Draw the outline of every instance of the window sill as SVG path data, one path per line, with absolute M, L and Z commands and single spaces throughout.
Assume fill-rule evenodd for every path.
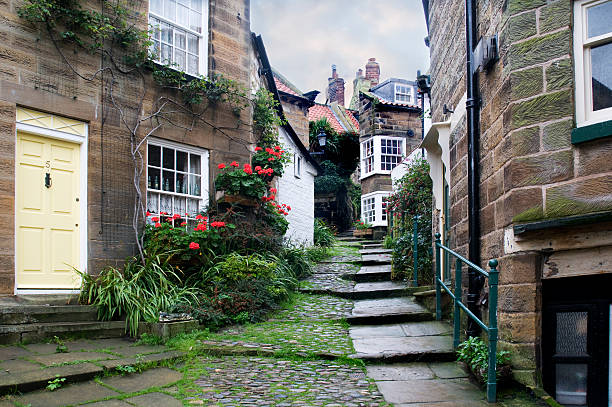
M 612 120 L 602 122 L 593 124 L 581 127 L 574 128 L 571 133 L 571 143 L 575 145 L 583 143 L 590 141 L 612 136 Z
M 522 224 L 513 225 L 514 236 L 527 233 L 558 228 L 578 226 L 583 226 L 585 225 L 612 221 L 612 211 L 606 211 L 597 213 L 581 215 L 531 222 Z

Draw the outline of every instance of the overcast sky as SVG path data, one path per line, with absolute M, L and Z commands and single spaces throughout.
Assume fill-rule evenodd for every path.
M 353 90 L 352 82 L 359 67 L 365 69 L 368 58 L 375 57 L 380 66 L 382 80 L 393 77 L 415 80 L 417 68 L 425 72 L 429 65 L 429 53 L 423 41 L 427 34 L 421 0 L 251 0 L 251 30 L 262 36 L 271 65 L 303 92 L 314 90 L 322 91 L 317 100 L 324 103 L 324 92 L 327 85 L 327 78 L 331 76 L 331 65 L 336 64 L 338 73 L 345 81 L 345 102 L 348 107 Z

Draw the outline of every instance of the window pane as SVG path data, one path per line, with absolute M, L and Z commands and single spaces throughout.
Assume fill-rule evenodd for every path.
M 201 178 L 200 176 L 190 175 L 189 177 L 189 181 L 190 185 L 189 186 L 190 194 L 196 196 L 201 196 Z
M 612 107 L 612 71 L 610 67 L 612 63 L 612 43 L 608 43 L 600 46 L 594 47 L 591 50 L 592 81 L 593 107 L 594 111 Z
M 152 213 L 159 213 L 158 210 L 159 198 L 159 194 L 155 193 L 148 192 L 147 195 L 147 211 L 151 212 Z
M 187 72 L 191 74 L 198 74 L 198 64 L 199 60 L 197 56 L 188 53 L 187 58 Z
M 174 169 L 174 150 L 169 148 L 164 147 L 163 150 L 163 167 L 167 169 Z
M 186 7 L 181 5 L 177 5 L 177 18 L 176 22 L 180 25 L 186 27 L 190 26 L 189 25 L 189 9 Z
M 186 194 L 187 192 L 187 175 L 185 174 L 180 173 L 176 173 L 176 192 L 179 193 Z
M 187 208 L 186 212 L 189 213 L 190 216 L 194 217 L 199 211 L 199 200 L 195 199 L 187 199 Z
M 161 40 L 166 43 L 171 44 L 173 44 L 173 27 L 167 24 L 163 23 L 161 25 Z
M 581 406 L 587 406 L 587 364 L 556 364 L 556 401 L 564 405 Z
M 185 213 L 186 209 L 185 202 L 185 198 L 179 197 L 175 197 L 174 200 L 174 207 L 173 214 L 179 214 L 183 216 Z M 176 227 L 179 224 L 175 224 Z
M 176 5 L 175 0 L 164 0 L 164 11 L 163 16 L 171 21 L 176 21 L 175 13 Z
M 189 172 L 193 174 L 201 174 L 201 156 L 196 154 L 190 154 L 190 170 Z
M 153 166 L 160 167 L 160 158 L 161 148 L 158 146 L 149 144 L 148 147 L 148 151 L 147 160 L 148 164 Z
M 188 170 L 188 164 L 187 166 L 188 158 L 188 153 L 180 151 L 176 151 L 176 168 L 178 171 L 187 172 Z
M 162 194 L 160 196 L 160 213 L 165 212 L 170 214 L 172 211 L 172 195 Z
M 199 54 L 198 43 L 198 37 L 194 35 L 190 34 L 187 34 L 188 42 L 188 51 L 193 54 Z
M 201 33 L 202 31 L 202 17 L 201 13 L 195 11 L 191 11 L 189 14 L 189 28 L 196 32 Z
M 149 189 L 154 189 L 159 190 L 160 188 L 160 170 L 155 168 L 149 167 L 148 166 L 147 183 Z
M 589 38 L 612 32 L 612 2 L 606 2 L 601 4 L 588 8 L 587 17 L 587 32 Z
M 174 172 L 172 171 L 163 171 L 163 179 L 162 190 L 165 191 L 170 192 L 174 192 L 175 188 L 174 187 Z
M 162 45 L 162 49 L 160 61 L 164 64 L 169 64 L 172 62 L 171 57 L 172 50 L 171 46 L 163 44 Z
M 175 60 L 176 68 L 180 70 L 185 71 L 186 69 L 185 52 L 183 51 L 175 50 Z
M 186 44 L 185 31 L 175 30 L 175 47 L 179 49 L 184 50 L 186 49 Z
M 202 10 L 202 0 L 191 0 L 191 8 L 199 12 L 203 11 Z
M 558 312 L 556 315 L 557 322 L 556 335 L 556 355 L 565 355 L 578 356 L 587 354 L 587 336 L 588 312 Z
M 153 41 L 153 42 L 150 49 L 151 58 L 155 60 L 160 60 L 160 43 L 157 41 Z
M 150 12 L 152 12 L 156 14 L 161 14 L 162 10 L 162 0 L 151 0 L 149 4 L 150 4 Z

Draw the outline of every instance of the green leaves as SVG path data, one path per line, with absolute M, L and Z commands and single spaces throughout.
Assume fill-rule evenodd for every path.
M 488 374 L 488 347 L 482 340 L 480 337 L 469 337 L 466 341 L 460 343 L 457 349 L 457 360 L 466 363 L 473 371 L 480 372 L 485 379 Z M 499 375 L 499 367 L 509 364 L 510 351 L 497 351 L 497 372 Z

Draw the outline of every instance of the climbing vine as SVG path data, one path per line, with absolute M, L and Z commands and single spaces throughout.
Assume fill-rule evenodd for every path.
M 260 92 L 251 101 L 244 87 L 237 82 L 217 74 L 206 77 L 194 77 L 186 74 L 170 64 L 162 65 L 153 62 L 157 57 L 152 50 L 151 31 L 157 27 L 138 28 L 147 24 L 143 20 L 147 16 L 136 11 L 139 0 L 100 0 L 98 10 L 83 7 L 80 0 L 26 0 L 17 10 L 19 16 L 37 29 L 52 42 L 60 57 L 74 74 L 88 83 L 101 82 L 103 89 L 103 107 L 106 103 L 119 114 L 119 124 L 129 133 L 131 158 L 134 164 L 133 183 L 135 195 L 132 225 L 140 257 L 144 264 L 142 227 L 145 217 L 145 201 L 141 188 L 145 162 L 142 152 L 148 138 L 166 124 L 189 132 L 201 124 L 211 127 L 216 133 L 244 146 L 249 152 L 250 142 L 232 136 L 227 130 L 236 130 L 249 123 L 241 122 L 241 111 L 253 104 L 255 129 L 251 130 L 268 144 L 273 144 L 272 127 L 282 122 L 276 115 L 274 101 L 268 93 Z M 231 110 L 236 118 L 236 125 L 228 127 L 219 126 L 208 118 L 207 110 L 221 104 Z M 79 51 L 101 56 L 101 67 L 93 72 L 80 71 L 74 61 Z M 136 98 L 116 95 L 115 88 L 122 79 L 140 82 L 140 92 Z M 158 95 L 149 104 L 147 80 L 150 76 L 157 85 Z

